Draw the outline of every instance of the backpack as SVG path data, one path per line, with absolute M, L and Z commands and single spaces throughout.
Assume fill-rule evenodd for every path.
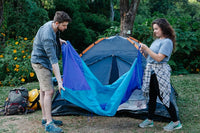
M 32 90 L 28 92 L 29 97 L 28 100 L 29 103 L 28 108 L 30 110 L 36 110 L 41 108 L 40 105 L 40 90 L 36 89 L 32 89 Z
M 4 115 L 10 115 L 21 114 L 25 114 L 27 113 L 28 97 L 28 90 L 26 88 L 22 87 L 18 88 L 17 88 L 10 90 L 10 91 L 4 105 Z

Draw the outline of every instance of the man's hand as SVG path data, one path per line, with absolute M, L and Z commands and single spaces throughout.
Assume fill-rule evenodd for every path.
M 62 39 L 60 39 L 60 44 L 61 46 L 64 42 L 66 45 L 66 41 Z
M 61 92 L 61 88 L 64 92 L 65 90 L 65 89 L 62 84 L 63 84 L 62 81 L 59 81 L 58 83 L 58 87 L 60 94 Z
M 63 86 L 63 83 L 61 78 L 60 71 L 58 63 L 54 64 L 52 64 L 53 72 L 56 78 L 57 79 L 59 92 L 62 90 L 60 89 L 65 90 Z

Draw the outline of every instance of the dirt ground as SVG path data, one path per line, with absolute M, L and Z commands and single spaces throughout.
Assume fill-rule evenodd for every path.
M 164 132 L 162 128 L 167 123 L 161 122 L 155 122 L 155 127 L 148 129 L 144 129 L 138 128 L 138 124 L 143 121 L 142 120 L 129 117 L 114 117 L 94 116 L 58 116 L 53 118 L 57 120 L 62 120 L 64 125 L 61 127 L 64 131 L 66 133 L 156 133 L 160 133 Z M 25 115 L 0 116 L 0 133 L 45 133 L 44 128 L 41 124 L 41 111 L 36 111 L 36 112 Z

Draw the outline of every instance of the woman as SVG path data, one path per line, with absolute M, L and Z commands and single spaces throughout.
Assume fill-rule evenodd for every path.
M 171 85 L 170 84 L 170 73 L 171 69 L 169 65 L 167 63 L 169 60 L 172 52 L 175 48 L 175 33 L 173 29 L 169 23 L 166 19 L 160 18 L 162 19 L 157 19 L 152 22 L 153 32 L 155 38 L 156 38 L 149 48 L 144 44 L 140 44 L 141 46 L 140 50 L 144 53 L 145 57 L 147 57 L 147 64 L 144 72 L 143 79 L 143 84 L 142 89 L 145 95 L 149 96 L 148 117 L 147 119 L 140 124 L 139 123 L 139 127 L 143 128 L 146 127 L 153 127 L 153 117 L 156 107 L 156 103 L 157 95 L 159 98 L 167 109 L 170 115 L 172 120 L 168 125 L 164 127 L 164 130 L 169 131 L 173 131 L 173 130 L 182 128 L 182 126 L 180 122 L 177 117 L 176 110 L 172 102 L 170 102 Z

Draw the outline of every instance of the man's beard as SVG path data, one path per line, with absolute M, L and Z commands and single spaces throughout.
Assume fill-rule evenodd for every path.
M 59 32 L 63 32 L 65 30 L 60 30 L 59 27 L 60 23 L 57 28 L 58 33 Z
M 61 32 L 61 31 L 57 26 L 57 32 Z

